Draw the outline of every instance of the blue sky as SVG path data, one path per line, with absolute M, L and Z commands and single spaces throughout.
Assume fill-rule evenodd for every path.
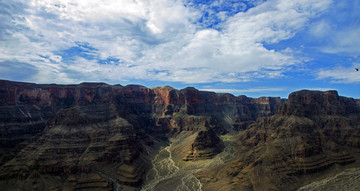
M 266 96 L 274 96 L 287 97 L 290 92 L 303 89 L 322 90 L 337 89 L 341 95 L 360 99 L 360 73 L 354 69 L 360 67 L 360 1 L 356 0 L 339 1 L 329 0 L 220 0 L 87 0 L 0 0 L 0 79 L 41 83 L 53 83 L 68 84 L 99 81 L 111 84 L 139 84 L 151 87 L 169 85 L 179 89 L 190 86 L 203 90 L 231 93 L 235 95 L 245 95 L 253 97 Z

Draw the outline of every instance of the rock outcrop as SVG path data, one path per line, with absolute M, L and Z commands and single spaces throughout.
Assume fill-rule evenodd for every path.
M 184 158 L 182 159 L 185 161 L 192 161 L 205 159 L 209 159 L 213 157 L 222 151 L 223 146 L 220 139 L 216 134 L 214 130 L 210 128 L 205 128 L 205 129 L 198 132 L 194 141 L 191 145 L 188 152 Z
M 336 91 L 321 92 L 304 90 L 304 91 L 295 92 L 289 95 L 289 100 L 278 108 L 274 116 L 268 117 L 260 118 L 246 130 L 239 135 L 238 141 L 240 145 L 239 150 L 242 154 L 242 157 L 230 163 L 219 166 L 212 169 L 208 169 L 198 172 L 198 177 L 205 183 L 204 190 L 211 190 L 293 190 L 310 181 L 304 177 L 322 171 L 334 165 L 343 165 L 353 163 L 359 158 L 360 125 L 360 110 L 355 99 L 338 96 Z

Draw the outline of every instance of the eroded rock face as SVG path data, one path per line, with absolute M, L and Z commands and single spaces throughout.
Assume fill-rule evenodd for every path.
M 220 139 L 216 134 L 214 130 L 210 128 L 204 128 L 204 130 L 199 131 L 194 141 L 191 145 L 188 152 L 184 158 L 182 159 L 185 161 L 193 161 L 197 160 L 210 159 L 214 157 L 214 156 L 222 151 L 223 146 Z
M 98 186 L 111 189 L 113 184 L 107 177 L 113 177 L 122 184 L 136 186 L 140 185 L 143 172 L 146 161 L 141 161 L 140 156 L 145 145 L 141 140 L 142 135 L 134 129 L 134 127 L 127 120 L 112 114 L 100 116 L 102 112 L 100 108 L 107 108 L 108 105 L 105 106 L 97 105 L 98 110 L 92 110 L 92 107 L 84 106 L 78 106 L 60 110 L 54 117 L 48 121 L 48 125 L 39 137 L 31 143 L 27 145 L 12 159 L 3 165 L 0 170 L 0 175 L 3 180 L 21 177 L 18 183 L 20 185 L 34 173 L 39 173 L 38 178 L 43 178 L 43 176 L 50 176 L 52 180 L 58 177 L 72 177 L 76 183 L 72 184 L 76 189 L 85 188 L 82 182 L 86 182 L 98 188 Z M 89 180 L 85 180 L 87 176 L 83 177 L 82 174 L 88 174 L 90 173 L 94 174 Z M 125 165 L 135 170 L 127 171 L 120 167 Z M 55 189 L 60 189 L 67 183 L 67 179 L 62 179 L 64 185 L 60 185 Z M 92 181 L 94 176 L 103 177 L 98 181 Z M 13 185 L 8 185 L 11 189 Z
M 116 188 L 134 189 L 140 186 L 145 172 L 151 165 L 150 155 L 154 139 L 166 139 L 173 134 L 185 131 L 198 134 L 189 151 L 188 158 L 197 159 L 211 158 L 221 151 L 221 141 L 216 134 L 223 134 L 231 130 L 245 129 L 259 117 L 271 115 L 283 101 L 279 98 L 263 98 L 255 99 L 242 96 L 236 97 L 230 94 L 221 94 L 199 91 L 194 88 L 188 88 L 177 90 L 168 86 L 149 89 L 143 86 L 135 85 L 122 86 L 99 83 L 84 83 L 77 85 L 58 85 L 54 84 L 42 85 L 30 83 L 23 83 L 0 80 L 0 166 L 1 188 L 11 190 L 17 189 L 24 190 L 85 190 L 91 187 L 100 190 L 110 190 Z
M 334 165 L 343 165 L 355 162 L 359 157 L 360 125 L 360 109 L 354 99 L 338 96 L 336 91 L 321 92 L 313 91 L 300 91 L 289 94 L 289 101 L 280 106 L 274 116 L 260 118 L 246 130 L 239 135 L 238 141 L 240 145 L 239 151 L 244 156 L 232 162 L 212 169 L 203 170 L 199 172 L 198 176 L 205 184 L 204 189 L 215 190 L 215 189 L 226 190 L 293 190 L 310 181 L 303 178 L 311 174 L 322 171 Z

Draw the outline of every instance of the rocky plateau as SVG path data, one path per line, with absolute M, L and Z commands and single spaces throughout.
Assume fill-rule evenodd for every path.
M 151 88 L 138 85 L 110 85 L 103 83 L 83 83 L 75 85 L 40 84 L 16 82 L 0 80 L 0 186 L 2 190 L 168 190 L 170 183 L 177 190 L 296 190 L 316 180 L 320 181 L 329 176 L 339 173 L 348 168 L 359 168 L 360 150 L 360 100 L 339 96 L 336 91 L 310 91 L 304 90 L 291 93 L 288 99 L 282 99 L 278 97 L 266 97 L 254 98 L 202 91 L 190 87 L 178 90 L 168 86 Z

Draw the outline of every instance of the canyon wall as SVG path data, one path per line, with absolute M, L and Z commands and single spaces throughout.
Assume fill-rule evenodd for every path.
M 296 92 L 290 94 L 287 102 L 278 107 L 274 115 L 269 117 L 260 117 L 243 132 L 239 134 L 237 142 L 239 143 L 238 152 L 241 153 L 241 157 L 229 163 L 210 169 L 206 169 L 197 173 L 198 176 L 205 185 L 203 190 L 294 190 L 302 185 L 312 181 L 311 177 L 320 176 L 318 172 L 322 172 L 334 166 L 339 170 L 344 165 L 358 162 L 360 151 L 360 109 L 357 104 L 357 100 L 340 96 L 336 91 L 329 91 L 325 92 L 304 90 Z M 360 165 L 356 163 L 355 166 Z
M 201 91 L 191 88 L 177 90 L 169 86 L 152 88 L 136 85 L 121 86 L 102 83 L 83 83 L 76 85 L 36 84 L 15 82 L 0 80 L 0 148 L 1 152 L 0 163 L 0 186 L 5 189 L 36 190 L 84 190 L 94 188 L 109 190 L 117 188 L 128 189 L 135 189 L 141 186 L 144 174 L 151 165 L 151 153 L 157 152 L 153 141 L 164 140 L 183 131 L 194 132 L 197 136 L 186 153 L 184 160 L 201 160 L 211 158 L 221 151 L 222 145 L 218 135 L 224 134 L 230 131 L 244 130 L 260 117 L 271 116 L 275 111 L 285 100 L 278 98 L 261 97 L 256 99 L 243 96 L 236 97 L 230 94 L 219 94 Z
M 333 167 L 340 168 L 345 165 L 359 166 L 360 152 L 360 100 L 339 96 L 336 91 L 319 92 L 305 90 L 291 93 L 288 99 L 273 97 L 252 98 L 197 90 L 191 87 L 179 90 L 168 86 L 151 88 L 137 85 L 110 85 L 103 83 L 83 83 L 75 85 L 40 84 L 15 82 L 0 80 L 0 187 L 4 190 L 137 190 L 142 187 L 146 174 L 153 165 L 152 162 L 161 147 L 175 158 L 168 158 L 175 166 L 175 161 L 180 164 L 199 164 L 213 159 L 222 162 L 196 172 L 195 176 L 199 179 L 203 190 L 293 190 L 311 182 L 311 178 Z M 177 140 L 173 148 L 165 144 L 172 140 Z M 232 156 L 223 160 L 218 156 L 222 153 Z M 228 139 L 226 143 L 222 139 Z

